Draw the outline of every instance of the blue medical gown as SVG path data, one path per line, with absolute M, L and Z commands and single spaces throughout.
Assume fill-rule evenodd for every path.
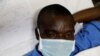
M 23 56 L 43 56 L 35 49 L 26 54 Z
M 75 35 L 75 49 L 71 54 L 70 56 L 73 56 L 78 53 L 82 51 L 90 48 L 95 47 L 100 45 L 100 22 L 96 21 L 92 21 L 90 22 L 84 23 L 83 28 L 78 32 L 79 33 Z M 35 48 L 34 50 L 25 55 L 26 56 L 42 56 Z
M 71 54 L 70 56 L 73 56 L 78 53 L 84 50 L 98 46 L 100 46 L 100 22 L 98 21 L 90 21 L 92 22 L 84 23 L 83 28 L 79 31 L 77 35 L 75 35 L 75 49 Z

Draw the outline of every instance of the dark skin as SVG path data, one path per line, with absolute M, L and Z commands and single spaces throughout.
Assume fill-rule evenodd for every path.
M 100 21 L 100 6 L 95 7 L 89 8 L 78 12 L 73 15 L 75 19 L 76 22 L 85 22 L 89 21 L 94 20 Z M 92 0 L 94 4 L 94 6 L 96 5 L 96 2 L 97 4 L 100 0 Z
M 66 19 L 69 18 L 69 19 L 73 17 L 61 15 L 57 15 L 55 16 L 51 17 L 53 16 L 49 17 L 44 17 L 45 21 L 44 19 L 44 24 L 43 25 L 40 29 L 40 34 L 43 39 L 61 39 L 70 40 L 74 40 L 74 25 L 71 21 L 70 23 L 70 20 Z M 48 19 L 47 20 L 47 18 L 48 18 Z
M 100 0 L 92 0 L 94 5 L 98 2 L 100 2 Z

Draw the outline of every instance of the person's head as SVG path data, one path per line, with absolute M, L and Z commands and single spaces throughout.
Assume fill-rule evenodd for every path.
M 74 19 L 70 12 L 69 12 L 67 8 L 66 10 L 66 8 L 62 6 L 57 4 L 52 4 L 54 5 L 49 5 L 43 8 L 40 12 L 38 16 L 37 24 L 37 28 L 39 29 L 41 37 L 44 39 L 62 39 L 73 40 L 74 38 L 74 26 L 75 24 Z M 37 37 L 38 37 L 39 32 L 36 31 Z

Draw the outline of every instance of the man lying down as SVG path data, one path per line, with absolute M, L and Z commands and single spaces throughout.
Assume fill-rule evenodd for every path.
M 86 17 L 89 17 L 89 20 L 86 20 L 87 18 L 77 19 L 77 16 L 76 15 L 78 15 L 78 16 L 84 14 L 79 12 L 79 14 L 76 13 L 73 19 L 73 17 L 69 11 L 67 9 L 60 5 L 56 4 L 53 5 L 50 5 L 46 7 L 45 7 L 41 10 L 39 14 L 37 23 L 38 25 L 36 29 L 36 34 L 37 38 L 39 41 L 39 43 L 34 50 L 33 50 L 24 56 L 75 56 L 78 53 L 84 50 L 95 47 L 100 45 L 100 19 L 96 18 L 92 19 L 92 17 L 88 16 Z M 75 24 L 74 19 L 75 18 L 76 23 L 77 21 L 79 22 L 83 22 L 84 20 L 84 25 L 82 29 L 80 30 L 78 34 L 76 34 L 75 39 L 75 50 L 72 52 L 74 41 L 73 42 L 74 38 L 74 26 Z M 91 8 L 90 11 L 87 10 L 90 16 L 92 14 L 90 14 L 91 12 Z M 100 8 L 96 7 L 97 10 L 96 11 L 100 12 L 99 11 Z M 99 14 L 99 15 L 95 16 L 96 17 L 98 17 L 99 16 L 100 14 L 99 13 L 96 14 Z M 96 12 L 94 11 L 96 10 L 92 10 L 92 11 Z M 93 20 L 94 21 L 90 21 L 92 20 Z M 80 21 L 81 20 L 83 21 Z M 71 55 L 70 54 L 71 52 Z

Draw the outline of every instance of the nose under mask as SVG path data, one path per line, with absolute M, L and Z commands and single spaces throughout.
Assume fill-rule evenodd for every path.
M 74 45 L 74 41 L 70 40 L 56 39 L 42 39 L 40 35 L 39 29 L 38 28 L 39 38 L 40 38 L 39 41 L 39 46 L 38 50 L 44 55 L 42 56 L 70 56 L 71 53 L 73 49 Z

